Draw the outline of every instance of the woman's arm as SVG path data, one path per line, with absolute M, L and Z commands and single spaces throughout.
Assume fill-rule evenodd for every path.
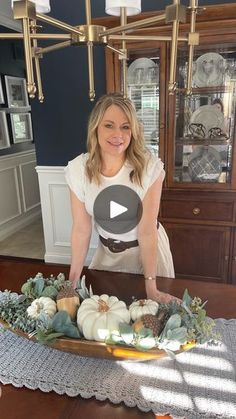
M 162 184 L 163 180 L 161 174 L 156 181 L 151 185 L 146 194 L 143 201 L 143 214 L 140 222 L 138 226 L 138 239 L 139 243 L 141 260 L 143 269 L 145 279 L 149 277 L 156 278 L 158 261 L 157 254 L 158 239 L 157 226 L 157 221 L 159 210 L 162 188 Z M 158 291 L 156 287 L 156 280 L 145 280 L 145 285 L 147 297 L 162 303 L 168 303 L 171 299 L 175 298 L 168 294 Z
M 84 203 L 79 200 L 75 194 L 71 190 L 70 194 L 71 200 L 71 207 L 73 223 L 72 225 L 71 242 L 71 247 L 72 257 L 69 278 L 73 283 L 74 289 L 76 286 L 76 282 L 80 277 L 84 264 L 88 250 L 91 236 L 92 229 L 92 225 L 91 216 L 87 212 Z

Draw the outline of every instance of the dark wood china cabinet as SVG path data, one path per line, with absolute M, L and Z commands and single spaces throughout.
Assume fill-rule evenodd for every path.
M 225 4 L 216 6 L 206 6 L 206 10 L 197 17 L 196 31 L 200 33 L 200 44 L 195 48 L 193 70 L 192 95 L 186 96 L 186 80 L 188 51 L 186 45 L 179 44 L 177 64 L 177 89 L 175 95 L 168 95 L 168 75 L 170 59 L 170 45 L 167 41 L 151 42 L 133 42 L 129 44 L 128 75 L 128 93 L 134 103 L 143 126 L 147 146 L 165 162 L 166 176 L 161 203 L 160 220 L 168 232 L 175 265 L 176 277 L 210 281 L 236 283 L 236 129 L 236 4 Z M 107 92 L 121 91 L 121 76 L 119 59 L 116 53 L 107 49 L 106 54 L 107 76 Z M 170 27 L 164 26 L 139 30 L 137 34 L 170 35 Z M 105 26 L 117 25 L 117 21 L 113 18 L 100 19 Z M 180 35 L 188 35 L 189 24 L 181 24 Z M 141 17 L 153 16 L 153 13 L 142 13 Z M 114 43 L 114 47 L 120 46 Z

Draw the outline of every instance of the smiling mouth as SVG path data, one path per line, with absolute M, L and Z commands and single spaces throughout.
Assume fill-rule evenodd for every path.
M 108 141 L 108 142 L 111 146 L 115 146 L 116 147 L 120 146 L 124 144 L 123 142 L 117 143 L 113 143 Z

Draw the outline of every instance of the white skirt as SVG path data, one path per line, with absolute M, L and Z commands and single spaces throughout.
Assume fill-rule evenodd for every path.
M 99 241 L 98 246 L 89 267 L 91 269 L 110 271 L 117 272 L 122 272 L 139 274 L 143 274 L 143 270 L 140 258 L 139 246 L 131 248 L 119 253 L 113 253 L 105 246 Z M 173 278 L 175 277 L 172 255 L 170 249 L 169 240 L 165 230 L 163 226 L 159 222 L 158 234 L 157 257 L 157 276 Z

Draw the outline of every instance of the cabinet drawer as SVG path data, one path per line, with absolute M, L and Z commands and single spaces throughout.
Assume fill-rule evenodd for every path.
M 190 201 L 167 200 L 162 202 L 162 217 L 165 218 L 191 219 L 209 220 L 222 221 L 233 221 L 233 202 L 212 202 L 192 200 Z
M 181 278 L 206 281 L 223 282 L 227 282 L 228 278 L 231 282 L 231 280 L 228 276 L 230 261 L 230 250 L 231 228 L 214 225 L 215 226 L 207 226 L 178 223 L 166 222 L 164 225 L 168 235 L 174 263 L 176 277 Z

